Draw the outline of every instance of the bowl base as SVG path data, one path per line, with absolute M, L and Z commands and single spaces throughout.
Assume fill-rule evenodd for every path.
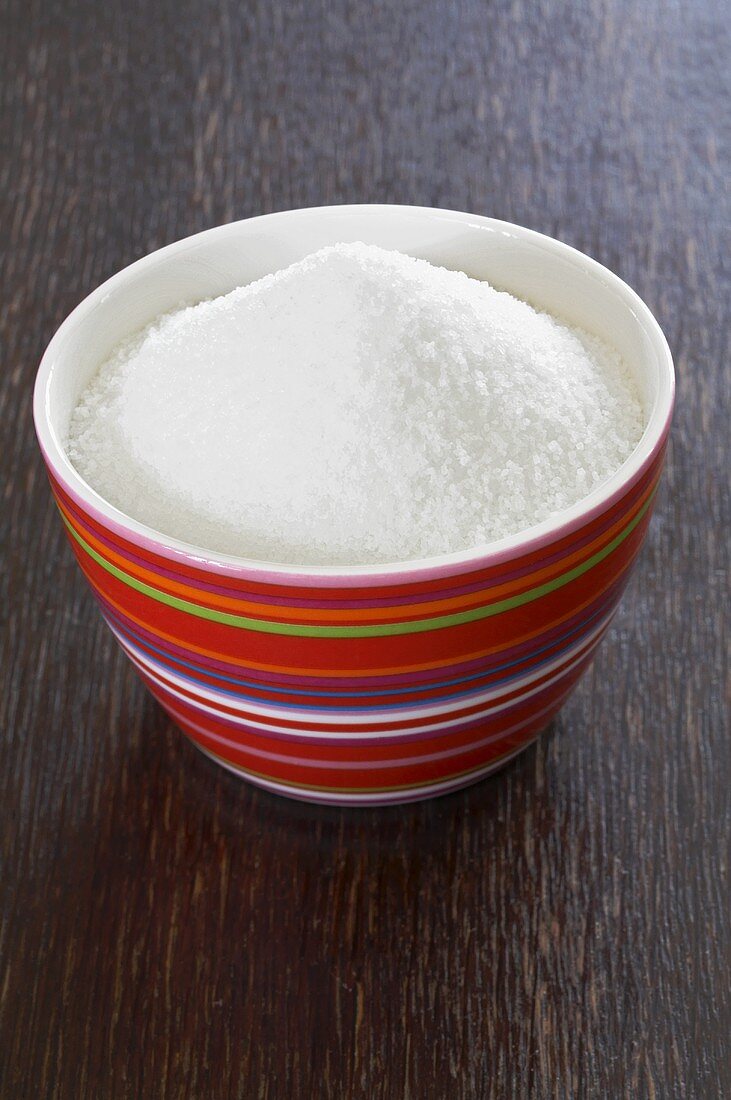
M 279 784 L 253 774 L 222 759 L 184 733 L 190 743 L 205 756 L 239 778 L 270 792 L 297 801 L 331 806 L 363 808 L 391 805 L 401 805 L 446 795 L 476 784 L 506 766 L 538 739 L 544 731 L 540 730 L 514 750 L 478 770 L 458 777 L 416 787 L 394 790 L 378 790 L 358 792 L 339 792 Z

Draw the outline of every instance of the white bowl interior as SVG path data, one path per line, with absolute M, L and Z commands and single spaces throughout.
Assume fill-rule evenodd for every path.
M 41 364 L 36 394 L 36 419 L 42 444 L 53 462 L 59 463 L 85 494 L 100 500 L 79 478 L 65 456 L 64 445 L 71 413 L 90 378 L 119 342 L 147 324 L 162 312 L 218 295 L 289 265 L 328 243 L 360 241 L 398 250 L 482 279 L 605 339 L 622 354 L 638 382 L 648 425 L 634 457 L 639 462 L 661 435 L 673 402 L 673 371 L 669 350 L 656 321 L 635 293 L 612 273 L 584 255 L 552 239 L 511 224 L 468 214 L 422 208 L 383 206 L 347 206 L 283 212 L 218 227 L 154 252 L 108 280 L 79 305 L 57 332 Z

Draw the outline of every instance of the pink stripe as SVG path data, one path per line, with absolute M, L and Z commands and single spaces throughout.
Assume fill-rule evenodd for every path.
M 576 615 L 541 635 L 508 649 L 501 650 L 493 655 L 434 669 L 395 674 L 391 676 L 350 676 L 346 677 L 304 676 L 251 669 L 192 652 L 153 633 L 136 623 L 132 622 L 95 591 L 96 598 L 109 618 L 120 625 L 118 629 L 128 628 L 152 645 L 175 657 L 198 664 L 201 668 L 260 683 L 263 689 L 272 684 L 295 689 L 367 690 L 374 688 L 396 689 L 400 686 L 424 685 L 426 691 L 431 683 L 479 673 L 489 674 L 492 667 L 513 661 L 517 661 L 574 629 L 587 618 L 596 619 L 617 600 L 629 578 L 624 574 L 593 603 Z
M 172 540 L 160 534 L 155 537 L 132 529 L 124 523 L 125 516 L 116 517 L 117 510 L 107 504 L 104 512 L 92 499 L 98 495 L 86 489 L 90 499 L 83 499 L 67 478 L 68 471 L 53 461 L 39 435 L 39 443 L 47 465 L 77 508 L 89 514 L 100 526 L 105 527 L 122 539 L 137 545 L 150 554 L 229 577 L 276 585 L 331 588 L 364 588 L 415 583 L 452 577 L 457 573 L 467 575 L 497 566 L 521 556 L 536 553 L 582 529 L 620 501 L 638 482 L 662 454 L 672 414 L 672 402 L 660 433 L 637 469 L 608 496 L 599 498 L 593 506 L 580 512 L 570 521 L 552 526 L 540 535 L 522 539 L 517 547 L 513 539 L 505 549 L 457 556 L 458 561 L 435 559 L 440 563 L 431 565 L 400 563 L 387 567 L 368 567 L 357 572 L 344 567 L 342 572 L 318 572 L 317 568 L 291 567 L 276 568 L 261 562 L 222 562 L 209 552 L 171 545 Z
M 261 709 L 248 701 L 240 708 L 234 707 L 234 699 L 222 696 L 210 688 L 210 695 L 191 689 L 190 685 L 177 682 L 156 664 L 151 664 L 140 658 L 138 651 L 124 643 L 123 647 L 137 668 L 162 689 L 172 694 L 179 701 L 178 705 L 187 705 L 214 716 L 225 715 L 233 718 L 236 723 L 249 723 L 268 732 L 272 730 L 296 731 L 309 740 L 313 735 L 325 734 L 334 740 L 362 732 L 366 736 L 377 735 L 382 729 L 397 733 L 452 728 L 463 718 L 484 718 L 493 711 L 504 711 L 558 682 L 563 674 L 578 664 L 584 655 L 593 651 L 606 629 L 606 623 L 587 642 L 547 669 L 527 672 L 521 679 L 486 690 L 480 698 L 470 697 L 455 701 L 434 700 L 406 708 L 380 708 L 376 710 L 337 710 L 322 708 L 313 712 L 294 712 L 266 702 Z
M 470 683 L 470 691 L 466 694 L 457 690 L 441 691 L 435 696 L 425 698 L 423 692 L 386 699 L 379 695 L 358 699 L 338 699 L 336 703 L 326 696 L 312 697 L 305 703 L 293 704 L 278 696 L 274 698 L 262 691 L 263 698 L 247 699 L 245 708 L 237 713 L 266 722 L 269 716 L 257 711 L 257 706 L 273 710 L 287 725 L 299 706 L 303 722 L 319 724 L 324 714 L 336 713 L 339 727 L 355 716 L 365 714 L 368 723 L 381 723 L 381 718 L 388 717 L 394 721 L 412 719 L 414 711 L 458 714 L 460 709 L 456 699 L 462 698 L 461 710 L 467 710 L 490 697 L 502 698 L 556 673 L 598 642 L 611 619 L 611 614 L 593 622 L 590 630 L 581 637 L 572 638 L 571 644 L 557 651 L 536 655 L 532 661 L 525 662 L 507 678 L 488 674 Z M 171 669 L 157 657 L 149 654 L 110 623 L 110 627 L 129 656 L 172 690 L 214 708 L 216 713 L 225 714 L 231 708 L 236 711 L 230 698 L 232 687 L 206 681 L 189 682 L 181 670 Z
M 441 730 L 438 725 L 421 731 L 400 733 L 386 737 L 371 734 L 366 737 L 349 737 L 340 743 L 358 747 L 414 743 L 442 736 L 456 735 L 481 726 L 491 718 L 489 710 L 474 718 L 450 726 L 448 730 Z M 226 715 L 215 713 L 215 722 L 233 731 L 244 730 L 250 735 L 267 740 L 275 740 L 301 742 L 302 736 L 299 732 L 274 727 L 262 729 Z M 566 672 L 558 671 L 552 682 L 535 693 L 531 698 L 536 703 L 540 703 L 547 693 L 562 685 L 556 700 L 557 709 L 566 694 L 581 675 L 593 656 L 596 645 L 575 665 Z M 159 684 L 140 666 L 133 662 L 145 684 L 166 709 L 186 707 L 196 714 L 195 701 L 183 701 Z M 499 713 L 507 717 L 519 707 L 527 705 L 524 695 L 513 701 Z M 332 744 L 334 737 L 310 735 L 307 739 L 310 744 L 320 746 Z
M 338 805 L 351 808 L 367 808 L 386 805 L 399 805 L 433 798 L 475 785 L 494 772 L 499 771 L 532 744 L 540 736 L 541 730 L 518 746 L 515 750 L 477 770 L 469 776 L 410 788 L 400 788 L 392 791 L 369 794 L 352 794 L 330 790 L 324 792 L 313 789 L 303 789 L 263 779 L 217 756 L 190 737 L 191 744 L 205 756 L 240 778 L 245 778 L 253 784 L 271 792 L 287 796 L 297 801 L 327 805 Z
M 229 598 L 238 598 L 266 606 L 307 608 L 321 610 L 338 610 L 407 606 L 430 603 L 483 591 L 488 592 L 496 586 L 525 577 L 574 553 L 602 536 L 610 527 L 621 519 L 622 515 L 614 516 L 589 533 L 564 548 L 546 556 L 540 563 L 530 563 L 503 573 L 487 581 L 482 580 L 425 593 L 394 597 L 374 597 L 366 599 L 312 599 L 279 595 L 270 595 L 242 591 L 240 587 L 224 586 L 185 576 L 174 570 L 149 561 L 114 542 L 106 533 L 90 529 L 83 516 L 74 505 L 66 505 L 67 509 L 81 528 L 111 551 L 120 555 L 137 566 L 177 583 L 183 583 L 197 590 Z M 624 513 L 630 510 L 640 493 L 628 493 Z
M 355 758 L 349 761 L 314 760 L 291 755 L 285 755 L 251 747 L 229 739 L 212 732 L 192 721 L 169 705 L 168 711 L 183 725 L 193 729 L 207 738 L 223 745 L 259 758 L 281 763 L 323 770 L 376 770 L 422 764 L 468 754 L 501 740 L 524 728 L 551 711 L 556 705 L 552 703 L 521 721 L 482 740 L 439 752 L 419 756 L 413 755 L 396 759 L 366 761 Z

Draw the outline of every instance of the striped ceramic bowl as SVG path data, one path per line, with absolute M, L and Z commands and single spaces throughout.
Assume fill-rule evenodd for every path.
M 175 243 L 136 262 L 91 293 L 61 326 L 41 362 L 35 390 L 35 423 L 54 494 L 72 548 L 112 631 L 157 700 L 199 748 L 229 769 L 272 791 L 315 801 L 362 805 L 405 802 L 453 790 L 482 778 L 521 751 L 546 727 L 584 671 L 610 621 L 647 531 L 671 418 L 675 377 L 667 343 L 648 309 L 630 288 L 594 261 L 559 242 L 506 223 L 462 213 L 409 207 L 361 206 L 292 211 L 230 224 Z M 304 567 L 272 564 L 217 554 L 164 536 L 113 508 L 84 482 L 66 457 L 64 442 L 71 411 L 95 369 L 119 341 L 177 304 L 215 296 L 291 263 L 325 244 L 358 240 L 394 248 L 491 282 L 605 338 L 620 350 L 636 376 L 645 406 L 647 426 L 639 446 L 614 477 L 577 506 L 519 535 L 461 553 L 376 567 Z

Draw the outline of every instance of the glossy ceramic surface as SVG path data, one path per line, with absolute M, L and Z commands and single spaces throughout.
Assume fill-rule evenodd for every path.
M 514 756 L 549 723 L 583 672 L 609 623 L 645 536 L 662 465 L 673 400 L 673 368 L 666 342 L 646 306 L 615 275 L 566 246 L 516 226 L 472 215 L 416 208 L 373 206 L 294 211 L 222 226 L 152 254 L 108 281 L 76 309 L 53 339 L 39 370 L 35 398 L 36 427 L 54 492 L 74 552 L 116 637 L 157 699 L 197 746 L 229 768 L 271 790 L 311 800 L 368 805 L 427 797 L 474 782 Z M 377 567 L 302 567 L 262 563 L 215 554 L 163 536 L 119 513 L 84 483 L 65 457 L 63 442 L 72 408 L 97 365 L 119 340 L 177 304 L 223 293 L 338 240 L 361 240 L 403 250 L 483 278 L 612 341 L 634 370 L 645 404 L 648 426 L 638 448 L 613 478 L 578 506 L 523 534 L 460 554 Z

